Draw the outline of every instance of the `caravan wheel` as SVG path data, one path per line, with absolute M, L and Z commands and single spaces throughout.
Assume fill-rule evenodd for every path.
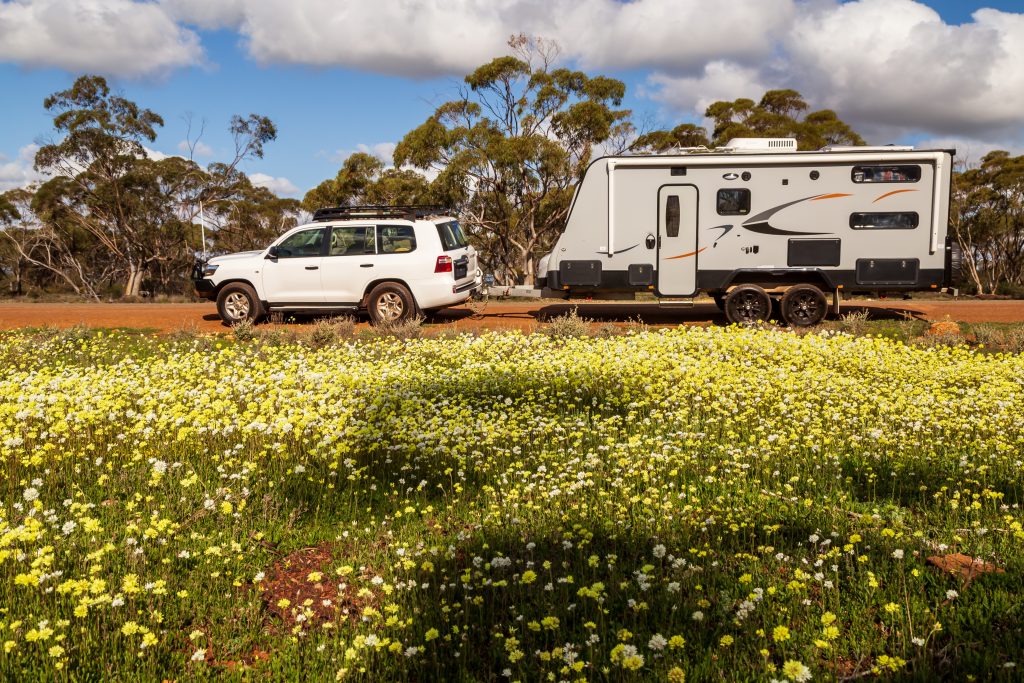
M 768 320 L 772 311 L 772 304 L 771 299 L 765 290 L 757 285 L 745 284 L 737 287 L 729 292 L 725 299 L 724 306 L 727 319 L 732 323 L 743 324 L 754 324 L 763 322 Z
M 827 300 L 823 292 L 816 286 L 807 284 L 795 286 L 786 291 L 781 300 L 781 315 L 785 324 L 794 327 L 808 327 L 816 325 L 824 319 L 828 310 Z

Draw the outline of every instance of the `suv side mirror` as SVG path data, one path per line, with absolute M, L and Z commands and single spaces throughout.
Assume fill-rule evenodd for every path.
M 278 248 L 277 246 L 271 246 L 268 250 L 265 258 L 270 259 L 277 259 L 279 255 Z

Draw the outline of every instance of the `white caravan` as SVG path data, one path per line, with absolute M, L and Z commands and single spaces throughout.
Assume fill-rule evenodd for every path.
M 736 139 L 720 150 L 687 150 L 677 155 L 607 157 L 592 162 L 577 190 L 566 226 L 553 251 L 540 261 L 540 286 L 566 297 L 625 298 L 647 291 L 665 300 L 688 298 L 702 291 L 714 297 L 732 322 L 767 321 L 775 307 L 787 324 L 805 326 L 819 323 L 829 310 L 825 293 L 831 293 L 836 311 L 841 291 L 938 290 L 952 286 L 959 276 L 960 250 L 947 231 L 953 150 L 916 150 L 911 147 L 834 147 L 812 152 L 797 152 L 795 139 Z

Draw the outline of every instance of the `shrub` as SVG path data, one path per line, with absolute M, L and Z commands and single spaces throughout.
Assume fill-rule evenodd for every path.
M 550 319 L 548 326 L 543 332 L 554 338 L 575 338 L 589 336 L 591 320 L 578 315 L 577 309 L 573 308 L 570 312 Z

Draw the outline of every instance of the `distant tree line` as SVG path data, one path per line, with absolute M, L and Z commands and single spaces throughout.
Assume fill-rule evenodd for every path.
M 188 293 L 190 269 L 198 255 L 260 248 L 317 208 L 334 205 L 430 203 L 452 208 L 480 252 L 483 267 L 501 282 L 534 283 L 537 260 L 554 245 L 568 214 L 574 190 L 591 161 L 602 154 L 668 153 L 685 148 L 716 147 L 735 137 L 793 137 L 803 151 L 830 145 L 862 145 L 862 137 L 830 110 L 813 111 L 796 90 L 770 90 L 760 99 L 713 102 L 704 112 L 712 130 L 687 122 L 666 130 L 643 130 L 621 106 L 626 86 L 619 80 L 559 67 L 556 44 L 519 35 L 510 39 L 511 54 L 496 58 L 468 75 L 456 98 L 444 104 L 396 145 L 393 167 L 362 151 L 349 156 L 336 174 L 308 192 L 301 201 L 281 198 L 251 182 L 239 167 L 245 160 L 262 158 L 265 146 L 276 138 L 276 127 L 268 118 L 254 114 L 233 117 L 229 124 L 235 145 L 233 157 L 204 166 L 183 157 L 151 158 L 143 145 L 155 141 L 161 116 L 113 93 L 101 76 L 82 76 L 70 89 L 48 96 L 43 106 L 54 115 L 56 141 L 37 150 L 35 167 L 50 176 L 46 183 L 0 194 L 0 274 L 9 292 L 62 291 L 94 298 Z M 979 293 L 1024 292 L 1024 158 L 994 150 L 975 168 L 958 170 L 954 178 L 950 223 L 966 255 L 963 287 Z M 205 243 L 200 222 L 201 209 L 206 222 Z

